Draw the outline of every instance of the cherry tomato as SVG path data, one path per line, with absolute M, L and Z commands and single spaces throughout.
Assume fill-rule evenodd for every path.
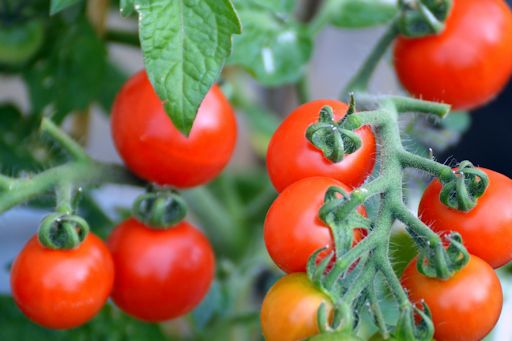
M 267 155 L 267 167 L 270 178 L 276 190 L 280 192 L 292 183 L 304 178 L 316 176 L 324 176 L 338 180 L 351 187 L 356 187 L 361 184 L 372 171 L 375 161 L 375 139 L 370 127 L 362 127 L 356 131 L 362 140 L 362 146 L 355 152 L 346 156 L 341 162 L 334 163 L 323 156 L 322 152 L 313 146 L 305 137 L 307 128 L 318 120 L 320 111 L 323 106 L 332 106 L 336 120 L 340 119 L 345 115 L 348 108 L 346 104 L 335 100 L 317 100 L 305 104 L 294 110 L 283 122 L 274 134 L 269 145 Z
M 450 231 L 455 231 L 461 234 L 463 241 L 469 252 L 483 259 L 496 269 L 512 260 L 512 212 L 512 180 L 502 174 L 486 169 L 480 168 L 489 176 L 489 186 L 482 196 L 478 199 L 477 204 L 469 213 L 449 208 L 440 202 L 439 195 L 442 186 L 438 180 L 434 180 L 427 188 L 422 197 L 419 208 L 419 215 L 424 222 L 430 225 L 433 230 L 440 233 Z
M 299 341 L 319 333 L 319 329 L 317 323 L 317 311 L 321 303 L 325 303 L 328 315 L 332 313 L 333 309 L 332 303 L 329 298 L 312 284 L 305 273 L 296 273 L 284 276 L 273 285 L 267 294 L 263 301 L 261 311 L 261 327 L 266 341 Z
M 451 13 L 447 20 L 445 29 L 440 35 L 414 39 L 402 37 L 397 39 L 394 51 L 394 63 L 399 78 L 404 87 L 414 96 L 430 100 L 446 102 L 456 110 L 467 110 L 483 105 L 498 94 L 510 78 L 512 71 L 512 13 L 504 0 L 455 0 Z
M 178 317 L 188 312 L 198 305 L 208 291 L 214 275 L 214 253 L 208 240 L 202 233 L 187 222 L 183 221 L 168 229 L 153 229 L 146 226 L 131 217 L 115 228 L 108 240 L 108 244 L 113 257 L 116 274 L 112 296 L 113 300 L 122 310 L 131 315 L 142 320 L 154 322 L 162 321 Z
M 23 313 L 34 322 L 45 327 L 55 329 L 65 329 L 77 327 L 94 317 L 104 305 L 110 294 L 114 279 L 114 267 L 109 251 L 103 242 L 90 232 L 78 248 L 67 250 L 55 250 L 47 249 L 39 243 L 37 236 L 31 238 L 14 261 L 11 272 L 11 287 L 14 300 Z
M 476 256 L 472 255 L 468 264 L 448 280 L 442 280 L 429 278 L 419 273 L 416 266 L 416 259 L 409 264 L 402 276 L 402 284 L 408 291 L 410 298 L 414 303 L 424 299 L 431 311 L 435 330 L 434 338 L 439 341 L 475 341 L 480 340 L 492 330 L 501 313 L 503 297 L 500 282 L 493 269 L 484 261 Z
M 349 192 L 349 188 L 342 183 L 333 179 L 322 177 L 312 177 L 298 181 L 285 189 L 272 204 L 267 214 L 264 225 L 264 238 L 267 249 L 274 262 L 284 271 L 288 273 L 297 272 L 305 272 L 308 260 L 312 253 L 323 247 L 329 248 L 321 254 L 326 255 L 334 249 L 333 240 L 330 228 L 322 222 L 318 215 L 319 210 L 324 201 L 324 196 L 329 186 L 337 186 Z M 356 243 L 361 237 L 362 231 L 355 229 L 354 234 Z M 364 207 L 360 207 L 360 213 L 365 214 Z
M 148 80 L 146 73 L 142 71 L 133 76 L 123 87 L 118 94 L 113 107 L 111 121 L 112 136 L 119 154 L 129 169 L 144 179 L 163 185 L 169 185 L 181 188 L 186 188 L 206 183 L 218 175 L 230 159 L 233 152 L 237 136 L 237 128 L 236 119 L 232 108 L 218 86 L 214 85 L 207 94 L 200 107 L 189 136 L 184 136 L 173 124 L 165 112 L 162 103 Z

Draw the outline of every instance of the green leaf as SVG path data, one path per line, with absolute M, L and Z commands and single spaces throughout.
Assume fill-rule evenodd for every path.
M 120 0 L 120 11 L 123 17 L 124 16 L 128 16 L 132 15 L 135 11 L 135 6 L 134 8 L 135 2 L 135 0 Z
M 82 0 L 51 0 L 50 11 L 50 15 L 54 15 L 59 12 L 81 1 Z
M 31 112 L 37 114 L 43 113 L 44 109 L 50 109 L 58 115 L 53 119 L 60 123 L 66 115 L 72 111 L 84 109 L 101 95 L 103 81 L 110 81 L 106 77 L 107 60 L 106 55 L 106 49 L 103 42 L 99 39 L 91 26 L 85 18 L 81 18 L 76 23 L 56 25 L 53 29 L 54 43 L 48 45 L 47 55 L 36 63 L 29 69 L 24 72 L 24 77 L 28 87 L 31 100 Z
M 241 9 L 245 7 L 251 9 L 256 8 L 265 9 L 276 12 L 280 13 L 284 13 L 288 15 L 294 11 L 297 6 L 297 0 L 236 0 L 234 2 L 236 9 Z
M 102 310 L 94 319 L 82 326 L 71 330 L 59 331 L 51 330 L 40 327 L 32 322 L 21 313 L 10 296 L 2 295 L 0 298 L 0 340 L 30 340 L 47 341 L 90 340 L 117 340 L 144 341 L 148 340 L 157 341 L 161 341 L 166 340 L 158 325 L 141 322 L 130 317 L 108 304 Z
M 30 22 L 7 27 L 0 24 L 0 64 L 4 64 L 12 66 L 19 66 L 25 63 L 31 59 L 41 47 L 44 41 L 45 33 L 43 22 L 39 20 L 30 21 Z
M 305 73 L 305 67 L 312 54 L 312 39 L 305 26 L 295 20 L 290 15 L 287 19 L 273 12 L 256 6 L 251 8 L 241 7 L 239 14 L 242 20 L 244 28 L 243 34 L 235 38 L 233 52 L 229 63 L 240 65 L 246 69 L 260 83 L 267 86 L 276 86 L 295 82 Z
M 144 57 L 144 61 L 149 78 L 159 96 L 163 100 L 166 111 L 177 128 L 186 135 L 190 132 L 198 109 L 206 94 L 218 77 L 225 62 L 230 53 L 232 35 L 240 33 L 241 29 L 239 21 L 233 6 L 229 0 L 135 0 L 135 7 L 139 14 L 139 26 L 141 45 Z
M 394 18 L 398 11 L 398 8 L 395 1 L 391 0 L 331 0 L 329 5 L 332 16 L 331 23 L 337 27 L 350 28 L 361 28 L 374 26 L 384 24 L 388 22 Z

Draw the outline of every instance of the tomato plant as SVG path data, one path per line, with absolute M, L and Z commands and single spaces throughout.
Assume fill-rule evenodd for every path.
M 301 340 L 319 333 L 319 328 L 317 324 L 317 310 L 322 303 L 326 303 L 328 312 L 332 309 L 332 304 L 328 296 L 318 290 L 309 280 L 306 274 L 302 273 L 288 274 L 275 283 L 264 298 L 261 309 L 261 323 L 263 334 L 267 341 L 296 341 Z
M 41 245 L 36 236 L 31 238 L 17 257 L 13 264 L 11 272 L 11 287 L 15 301 L 19 308 L 34 322 L 48 328 L 61 329 L 74 328 L 92 319 L 100 310 L 106 302 L 110 294 L 114 279 L 114 268 L 112 259 L 107 248 L 101 240 L 93 234 L 89 234 L 82 244 L 77 249 L 67 250 L 50 250 Z
M 489 184 L 484 194 L 479 198 L 475 207 L 469 212 L 459 211 L 445 206 L 439 199 L 442 186 L 438 180 L 434 180 L 427 188 L 422 197 L 418 211 L 418 216 L 436 232 L 456 231 L 460 233 L 469 252 L 481 258 L 495 268 L 502 266 L 512 260 L 512 247 L 508 241 L 512 236 L 512 203 L 509 199 L 512 195 L 512 180 L 503 175 L 488 169 L 482 169 L 488 177 Z
M 267 168 L 269 176 L 276 189 L 280 192 L 293 183 L 301 179 L 314 176 L 324 176 L 338 180 L 351 187 L 356 187 L 364 181 L 373 168 L 375 160 L 375 139 L 369 127 L 363 127 L 356 132 L 362 139 L 362 147 L 355 152 L 346 156 L 342 161 L 335 163 L 329 160 L 318 150 L 313 147 L 305 137 L 306 128 L 318 120 L 321 108 L 327 105 L 332 107 L 335 119 L 338 120 L 345 116 L 348 106 L 337 100 L 317 100 L 305 104 L 295 109 L 283 122 L 272 137 L 267 151 Z
M 111 122 L 112 135 L 118 151 L 130 170 L 145 179 L 163 185 L 170 185 L 181 188 L 193 187 L 207 182 L 219 174 L 230 159 L 234 149 L 237 135 L 237 124 L 233 109 L 218 86 L 214 85 L 202 103 L 192 130 L 188 136 L 182 134 L 165 114 L 163 105 L 144 72 L 139 72 L 128 81 L 120 91 L 113 106 Z
M 267 213 L 264 225 L 264 238 L 267 249 L 274 262 L 284 271 L 288 273 L 305 271 L 308 258 L 317 250 L 323 247 L 327 247 L 323 255 L 333 251 L 334 245 L 330 229 L 318 216 L 318 212 L 324 201 L 325 193 L 329 187 L 336 186 L 349 191 L 347 186 L 336 180 L 324 177 L 310 177 L 296 182 L 285 189 L 274 202 Z M 356 243 L 361 237 L 363 232 L 355 229 L 354 234 Z M 364 206 L 359 210 L 364 213 Z
M 438 35 L 415 39 L 404 37 L 398 38 L 394 49 L 394 62 L 399 79 L 405 88 L 413 95 L 419 98 L 444 102 L 452 105 L 455 110 L 468 110 L 485 104 L 498 94 L 511 77 L 512 71 L 512 12 L 504 0 L 455 0 L 444 31 Z
M 150 228 L 131 218 L 118 225 L 112 233 L 108 240 L 108 245 L 113 257 L 116 274 L 112 295 L 114 302 L 123 310 L 133 316 L 146 321 L 162 321 L 178 317 L 190 311 L 202 300 L 211 284 L 214 274 L 214 255 L 209 242 L 204 235 L 190 224 L 184 221 L 168 229 L 159 230 Z
M 475 256 L 471 256 L 468 264 L 448 280 L 442 280 L 429 278 L 418 272 L 415 259 L 411 262 L 402 275 L 402 282 L 412 300 L 416 302 L 424 300 L 432 312 L 432 316 L 435 327 L 435 339 L 442 341 L 462 341 L 481 340 L 495 325 L 501 312 L 502 306 L 502 290 L 499 280 L 494 271 L 487 263 Z

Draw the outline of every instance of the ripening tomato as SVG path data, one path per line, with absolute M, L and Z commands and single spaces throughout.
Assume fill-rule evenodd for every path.
M 183 221 L 168 229 L 155 229 L 148 227 L 134 219 L 130 218 L 116 227 L 108 239 L 108 244 L 113 257 L 116 274 L 112 296 L 115 303 L 125 312 L 139 319 L 152 322 L 162 321 L 178 317 L 188 312 L 198 305 L 208 291 L 214 275 L 214 253 L 208 240 L 202 233 L 187 222 Z
M 180 188 L 187 188 L 206 183 L 218 175 L 230 159 L 233 152 L 237 136 L 237 124 L 233 109 L 216 84 L 212 87 L 201 104 L 191 131 L 188 137 L 181 133 L 166 114 L 163 106 L 147 77 L 145 72 L 141 71 L 128 80 L 118 94 L 112 109 L 111 126 L 113 139 L 120 155 L 130 170 L 144 179 L 163 185 L 168 185 Z
M 439 232 L 455 231 L 461 234 L 463 241 L 469 252 L 481 258 L 495 268 L 505 265 L 512 260 L 512 203 L 512 180 L 502 174 L 486 169 L 480 168 L 488 175 L 489 185 L 483 195 L 478 199 L 477 204 L 470 212 L 464 212 L 449 208 L 440 202 L 439 196 L 441 189 L 441 183 L 436 179 L 428 186 L 423 195 L 419 207 L 418 214 L 425 223 L 431 226 L 434 231 Z
M 317 289 L 310 281 L 305 273 L 297 273 L 284 276 L 273 285 L 263 300 L 261 311 L 261 327 L 266 341 L 299 341 L 319 333 L 317 321 L 317 310 L 322 303 L 326 304 L 328 317 L 333 311 L 333 306 L 329 297 Z
M 264 224 L 264 238 L 267 250 L 274 261 L 282 270 L 288 273 L 297 272 L 305 272 L 308 259 L 314 252 L 323 247 L 329 248 L 321 254 L 326 255 L 334 249 L 334 244 L 330 228 L 322 222 L 318 215 L 319 210 L 323 204 L 326 191 L 331 186 L 339 187 L 350 193 L 349 187 L 336 180 L 324 177 L 311 177 L 296 182 L 285 189 L 275 200 L 268 211 Z M 354 234 L 355 243 L 361 239 L 362 231 L 355 229 Z M 360 206 L 359 212 L 365 214 L 364 206 Z
M 414 39 L 402 37 L 397 39 L 394 51 L 394 63 L 399 78 L 404 87 L 413 95 L 420 98 L 448 103 L 456 110 L 469 110 L 486 103 L 498 94 L 510 78 L 512 71 L 512 13 L 504 0 L 455 0 L 452 10 L 447 20 L 445 29 L 440 35 Z
M 276 190 L 280 192 L 292 183 L 304 178 L 316 176 L 324 176 L 338 180 L 353 188 L 363 183 L 372 170 L 375 162 L 375 154 L 376 148 L 375 139 L 370 127 L 363 127 L 355 131 L 362 138 L 362 146 L 355 152 L 346 156 L 341 162 L 334 163 L 324 157 L 321 151 L 311 144 L 306 137 L 306 130 L 312 124 L 318 121 L 320 110 L 325 106 L 332 106 L 336 121 L 345 116 L 348 106 L 336 100 L 316 100 L 300 106 L 287 117 L 273 135 L 267 151 L 267 167 L 270 178 Z
M 421 274 L 416 268 L 416 258 L 408 265 L 401 278 L 402 284 L 408 291 L 410 299 L 414 302 L 418 302 L 423 299 L 431 310 L 435 331 L 434 337 L 439 341 L 479 341 L 490 332 L 495 325 L 501 313 L 503 298 L 501 284 L 493 269 L 485 261 L 472 254 L 468 264 L 448 280 L 432 279 Z
M 88 321 L 96 315 L 106 302 L 110 294 L 114 279 L 114 267 L 109 251 L 103 242 L 91 232 L 77 248 L 69 250 L 54 250 L 46 248 L 39 243 L 37 236 L 31 238 L 14 261 L 11 272 L 11 287 L 14 300 L 23 313 L 34 322 L 47 328 L 58 329 L 74 328 Z

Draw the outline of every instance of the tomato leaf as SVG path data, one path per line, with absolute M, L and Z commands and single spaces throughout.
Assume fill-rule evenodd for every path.
M 338 27 L 349 28 L 361 28 L 374 26 L 384 24 L 394 18 L 398 11 L 398 8 L 395 0 L 330 0 L 329 6 L 329 10 L 332 14 L 331 20 L 332 24 Z
M 231 36 L 241 32 L 241 26 L 233 6 L 229 0 L 205 0 L 201 1 L 193 0 L 135 0 L 135 8 L 139 14 L 139 26 L 141 45 L 143 51 L 145 67 L 151 82 L 159 96 L 164 103 L 165 110 L 177 128 L 186 135 L 190 132 L 198 109 L 203 99 L 210 88 L 217 79 L 224 64 L 231 51 Z
M 229 62 L 244 67 L 261 85 L 274 86 L 295 82 L 303 75 L 306 65 L 312 55 L 312 39 L 304 25 L 293 19 L 290 6 L 284 6 L 270 11 L 270 6 L 266 7 L 262 4 L 254 5 L 247 3 L 237 4 L 244 28 L 242 34 L 234 39 L 233 53 Z M 285 8 L 289 13 L 282 12 Z
M 135 6 L 134 8 L 135 2 L 135 0 L 120 0 L 120 11 L 123 16 L 128 16 L 132 15 L 135 11 Z
M 82 0 L 51 0 L 50 11 L 50 15 L 54 15 L 70 6 L 74 5 L 81 1 Z
M 53 119 L 59 122 L 70 112 L 76 110 L 83 110 L 100 96 L 101 84 L 110 80 L 106 78 L 107 61 L 106 56 L 106 49 L 103 42 L 99 39 L 91 26 L 85 18 L 81 18 L 71 25 L 61 23 L 52 28 L 52 35 L 55 40 L 44 50 L 47 54 L 31 67 L 24 72 L 24 77 L 27 84 L 31 101 L 31 111 L 35 114 L 39 114 L 49 108 L 58 115 Z

